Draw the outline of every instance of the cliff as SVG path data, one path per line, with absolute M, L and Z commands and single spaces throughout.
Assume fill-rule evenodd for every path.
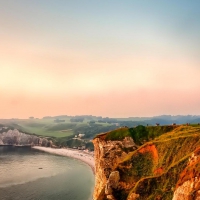
M 100 200 L 110 199 L 115 200 L 166 200 L 185 200 L 200 199 L 200 126 L 167 126 L 149 127 L 139 126 L 134 128 L 122 128 L 106 133 L 98 135 L 93 141 L 95 149 L 95 181 L 94 200 Z
M 21 132 L 16 129 L 13 130 L 6 127 L 2 128 L 0 128 L 0 145 L 29 145 L 46 146 L 51 146 L 52 144 L 52 142 L 45 138 L 43 138 L 33 135 L 26 134 Z

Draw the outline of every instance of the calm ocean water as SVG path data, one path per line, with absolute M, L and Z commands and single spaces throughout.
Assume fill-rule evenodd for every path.
M 6 147 L 0 146 L 0 200 L 91 200 L 94 186 L 94 177 L 93 173 L 89 167 L 85 164 L 77 160 L 71 158 L 53 155 L 33 149 L 29 148 L 11 147 Z

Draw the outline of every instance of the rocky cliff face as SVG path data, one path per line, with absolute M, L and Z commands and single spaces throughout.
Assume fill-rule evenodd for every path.
M 0 139 L 0 145 L 30 145 L 47 146 L 51 146 L 52 144 L 52 142 L 47 140 L 46 138 L 41 138 L 37 136 L 31 135 L 26 134 L 21 132 L 16 129 L 12 130 L 7 128 L 1 128 Z
M 120 129 L 114 132 L 115 136 L 113 138 L 113 132 L 98 135 L 93 141 L 95 149 L 95 181 L 94 200 L 104 200 L 108 199 L 115 200 L 181 200 L 191 200 L 195 199 L 200 200 L 200 127 L 177 126 L 170 129 L 163 127 L 140 129 L 142 131 L 141 135 L 144 135 L 144 131 L 146 130 L 145 135 L 147 136 L 143 142 L 136 145 L 131 134 L 132 133 L 137 133 L 137 139 L 140 138 L 140 133 L 131 129 Z M 152 135 L 156 137 L 154 139 L 150 138 Z M 161 129 L 165 131 L 160 132 Z M 156 130 L 158 132 L 154 134 Z
M 174 193 L 173 200 L 191 200 L 195 199 L 196 200 L 200 200 L 200 175 L 199 171 L 200 159 L 200 149 L 197 149 L 192 155 L 189 159 L 189 161 L 186 167 L 180 175 L 180 177 L 177 184 L 176 189 Z
M 132 138 L 130 137 L 126 137 L 121 141 L 105 141 L 103 135 L 99 136 L 101 137 L 98 137 L 93 140 L 95 151 L 95 156 L 94 154 L 95 162 L 95 182 L 94 199 L 98 199 L 99 198 L 105 196 L 109 199 L 115 199 L 113 195 L 113 190 L 114 190 L 118 187 L 119 179 L 120 179 L 118 171 L 113 171 L 117 166 L 120 161 L 121 161 L 127 156 L 128 152 L 132 151 L 136 149 L 137 149 L 137 145 L 134 143 Z

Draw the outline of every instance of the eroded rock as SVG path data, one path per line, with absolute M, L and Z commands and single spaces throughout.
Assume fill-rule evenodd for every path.
M 95 150 L 94 154 L 95 164 L 95 187 L 93 196 L 94 200 L 98 199 L 101 193 L 102 195 L 102 191 L 103 189 L 106 195 L 107 193 L 107 197 L 111 198 L 111 195 L 113 199 L 114 197 L 112 194 L 114 187 L 115 189 L 118 185 L 119 179 L 119 172 L 117 171 L 113 171 L 119 162 L 123 160 L 127 155 L 128 152 L 136 149 L 138 145 L 136 145 L 131 137 L 127 137 L 120 141 L 110 141 L 112 140 L 107 141 L 100 137 L 98 137 L 93 140 Z
M 12 130 L 8 130 L 1 133 L 0 134 L 0 145 L 32 145 L 45 146 L 49 146 L 49 148 L 52 144 L 52 141 L 49 141 L 49 140 L 45 138 L 41 138 L 37 136 L 33 135 L 29 135 L 21 132 L 16 129 Z

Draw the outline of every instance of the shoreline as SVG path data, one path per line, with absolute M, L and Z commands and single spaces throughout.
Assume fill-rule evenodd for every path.
M 63 148 L 57 149 L 49 147 L 33 146 L 31 148 L 46 152 L 52 154 L 68 157 L 74 158 L 79 160 L 85 163 L 90 166 L 94 174 L 95 174 L 95 167 L 94 158 L 92 154 L 90 153 L 85 152 L 81 150 L 76 150 L 68 148 Z

